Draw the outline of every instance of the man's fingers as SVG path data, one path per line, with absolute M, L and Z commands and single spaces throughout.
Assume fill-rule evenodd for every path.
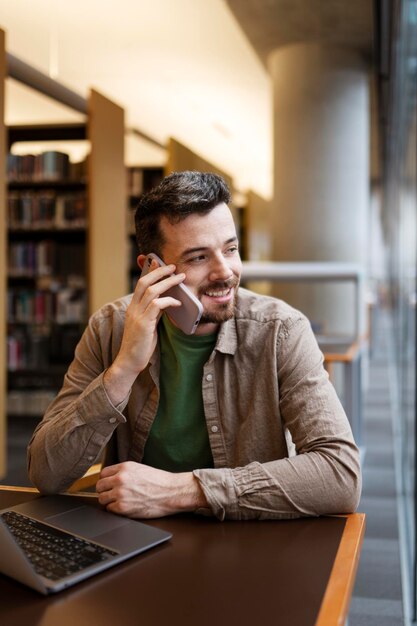
M 164 281 L 172 277 L 177 276 L 175 273 L 175 265 L 171 264 L 170 265 L 158 267 L 139 279 L 136 285 L 133 296 L 132 301 L 139 302 L 148 288 L 161 282 L 162 282 L 162 285 L 160 293 L 167 289 L 174 284 L 177 284 L 174 278 L 174 282 L 164 289 Z M 179 282 L 181 282 L 180 278 Z
M 118 473 L 122 467 L 123 463 L 119 463 L 119 464 L 110 465 L 103 468 L 100 473 L 100 478 L 105 478 L 113 475 Z
M 141 307 L 146 308 L 149 303 L 156 298 L 160 298 L 162 296 L 171 288 L 183 282 L 185 278 L 185 274 L 181 273 L 182 274 L 174 274 L 158 282 L 152 284 L 146 288 L 141 297 L 140 302 L 139 301 L 136 303 L 141 305 Z
M 113 495 L 111 491 L 104 491 L 106 492 L 99 493 L 98 496 L 98 500 L 101 505 L 106 506 L 116 501 L 116 497 Z
M 151 317 L 156 319 L 160 315 L 162 311 L 172 306 L 174 307 L 178 307 L 182 305 L 180 301 L 174 298 L 166 296 L 168 297 L 161 297 L 153 299 L 148 306 L 146 311 L 149 312 Z

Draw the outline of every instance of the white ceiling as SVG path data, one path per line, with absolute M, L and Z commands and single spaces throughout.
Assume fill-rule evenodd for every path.
M 72 0 L 68 2 L 53 0 L 2 0 L 0 4 L 0 27 L 6 31 L 8 51 L 87 98 L 89 87 L 95 88 L 125 108 L 127 125 L 137 128 L 164 144 L 171 135 L 231 175 L 240 190 L 251 189 L 266 197 L 271 193 L 272 152 L 271 143 L 271 84 L 266 70 L 246 39 L 224 0 Z M 6 119 L 9 124 L 58 121 L 75 121 L 81 116 L 46 99 L 9 80 L 6 96 Z M 139 164 L 160 163 L 164 156 L 159 149 L 129 138 L 129 161 Z

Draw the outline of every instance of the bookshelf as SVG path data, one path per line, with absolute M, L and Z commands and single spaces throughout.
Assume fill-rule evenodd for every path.
M 6 474 L 7 457 L 7 431 L 6 408 L 6 308 L 3 304 L 0 308 L 0 479 Z M 5 178 L 6 166 L 6 135 L 4 124 L 0 123 L 0 290 L 1 294 L 6 294 L 7 272 L 7 241 L 6 218 L 6 182 Z M 4 120 L 4 108 L 6 65 L 5 32 L 0 29 L 0 120 Z
M 128 196 L 127 219 L 128 243 L 129 251 L 128 272 L 129 290 L 133 291 L 139 276 L 139 272 L 137 264 L 137 252 L 134 217 L 136 208 L 142 194 L 150 190 L 160 183 L 165 174 L 164 168 L 159 166 L 133 166 L 127 168 L 127 182 Z
M 61 384 L 63 374 L 72 358 L 74 346 L 84 327 L 88 315 L 106 302 L 121 296 L 127 292 L 127 233 L 125 216 L 126 196 L 126 173 L 124 163 L 124 109 L 92 89 L 86 104 L 86 123 L 29 125 L 6 129 L 4 123 L 0 124 L 0 285 L 7 305 L 0 308 L 0 479 L 6 474 L 7 404 L 14 417 L 30 414 L 39 418 L 47 404 Z M 9 169 L 21 167 L 8 183 L 6 179 L 6 132 L 10 145 L 19 141 L 36 141 L 88 139 L 90 147 L 86 168 L 74 172 L 64 155 L 47 155 L 26 159 L 25 163 L 9 163 Z M 4 121 L 4 86 L 7 73 L 4 33 L 0 30 L 0 116 Z M 15 335 L 10 342 L 11 329 Z M 26 177 L 27 169 L 33 173 Z
M 9 153 L 7 159 L 7 183 L 8 193 L 6 207 L 8 241 L 7 264 L 7 413 L 10 418 L 28 417 L 40 418 L 61 384 L 62 378 L 87 319 L 86 253 L 87 205 L 87 184 L 85 167 L 71 163 L 67 154 L 60 151 L 46 151 L 38 154 L 17 155 Z M 9 149 L 17 141 L 38 141 L 42 136 L 42 128 L 30 126 L 8 128 Z M 47 133 L 56 140 L 73 139 L 69 128 L 60 125 L 55 128 L 49 127 Z M 76 133 L 77 138 L 85 139 L 85 132 L 80 136 L 78 127 Z

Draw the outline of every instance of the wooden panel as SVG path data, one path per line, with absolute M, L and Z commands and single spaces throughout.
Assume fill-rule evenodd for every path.
M 234 188 L 233 181 L 230 175 L 221 170 L 213 164 L 207 161 L 202 157 L 195 153 L 190 149 L 173 138 L 170 138 L 168 145 L 168 155 L 167 164 L 165 170 L 165 176 L 175 171 L 180 171 L 193 170 L 205 172 L 211 172 L 219 175 L 223 177 L 228 185 L 233 198 Z M 232 201 L 229 206 L 236 224 L 238 224 L 238 215 Z
M 91 313 L 107 302 L 127 294 L 127 264 L 128 260 L 126 215 L 127 189 L 126 173 L 124 165 L 124 110 L 97 92 L 92 90 L 89 98 L 88 137 L 91 143 L 91 151 L 89 159 L 89 217 L 88 240 L 89 311 Z
M 233 190 L 233 182 L 231 176 L 227 174 L 208 161 L 201 157 L 190 149 L 173 138 L 170 138 L 168 146 L 168 157 L 166 169 L 166 175 L 172 172 L 176 171 L 195 170 L 205 172 L 212 172 L 222 176 L 226 181 L 231 190 Z
M 5 33 L 0 30 L 0 118 L 2 122 L 0 126 L 0 240 L 0 291 L 1 295 L 0 316 L 0 479 L 5 475 L 7 463 L 6 454 L 7 449 L 6 442 L 7 423 L 6 418 L 6 318 L 5 296 L 7 286 L 6 283 L 6 247 L 7 243 L 6 216 L 6 177 L 5 179 L 6 166 L 5 162 L 6 156 L 6 136 L 4 122 L 4 103 L 6 68 Z
M 345 624 L 347 617 L 354 583 L 364 536 L 365 526 L 365 515 L 360 513 L 348 515 L 345 528 L 332 570 L 330 579 L 323 600 L 317 621 L 315 626 L 337 626 Z

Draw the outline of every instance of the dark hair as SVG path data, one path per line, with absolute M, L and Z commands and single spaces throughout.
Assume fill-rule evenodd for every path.
M 164 178 L 159 185 L 143 195 L 136 210 L 135 217 L 136 240 L 139 254 L 148 254 L 152 252 L 159 254 L 164 243 L 162 234 L 159 227 L 161 216 L 165 217 L 172 223 L 177 223 L 194 213 L 206 214 L 222 202 L 228 204 L 230 200 L 230 191 L 224 179 L 217 174 L 194 171 L 184 171 L 182 172 L 175 172 Z

